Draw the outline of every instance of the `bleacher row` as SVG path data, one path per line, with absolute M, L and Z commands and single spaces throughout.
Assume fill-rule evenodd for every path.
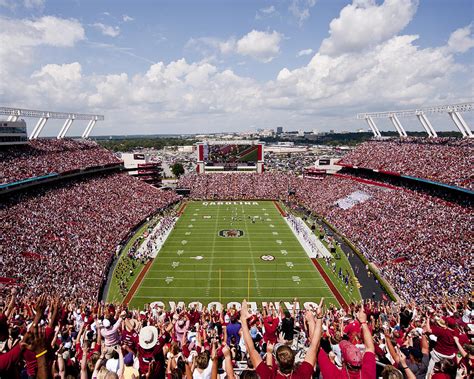
M 365 168 L 384 171 L 400 175 L 405 175 L 420 178 L 464 188 L 474 189 L 474 141 L 470 139 L 448 138 L 439 138 L 425 139 L 408 137 L 401 139 L 372 140 L 362 144 L 345 156 L 339 163 L 351 167 L 356 166 L 360 168 Z
M 92 141 L 86 140 L 76 140 L 64 139 L 60 140 L 52 139 L 38 139 L 30 141 L 25 145 L 17 145 L 0 149 L 0 184 L 11 183 L 31 178 L 43 176 L 54 173 L 62 173 L 79 169 L 85 169 L 90 167 L 101 166 L 120 163 L 120 160 L 108 151 Z
M 57 184 L 53 187 L 37 189 L 11 196 L 0 204 L 0 218 L 2 222 L 2 232 L 0 236 L 0 277 L 12 279 L 21 287 L 23 296 L 29 296 L 46 291 L 51 294 L 57 294 L 64 298 L 77 298 L 86 301 L 96 299 L 107 274 L 106 270 L 117 246 L 137 224 L 158 211 L 179 200 L 179 196 L 173 192 L 157 189 L 123 173 L 116 173 L 85 179 L 79 179 Z

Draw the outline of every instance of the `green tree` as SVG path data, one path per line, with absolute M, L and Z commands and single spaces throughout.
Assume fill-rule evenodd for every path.
M 185 171 L 183 166 L 180 162 L 176 162 L 171 166 L 171 170 L 173 174 L 176 178 L 179 178 Z

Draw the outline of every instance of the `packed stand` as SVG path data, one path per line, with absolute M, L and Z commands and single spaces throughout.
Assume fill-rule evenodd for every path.
M 372 140 L 362 144 L 345 156 L 339 163 L 364 168 L 383 170 L 430 180 L 470 189 L 474 189 L 474 141 L 470 139 L 448 138 L 423 138 L 408 137 L 401 139 Z
M 474 376 L 474 314 L 472 301 L 454 302 L 447 300 L 430 308 L 413 303 L 406 305 L 368 302 L 358 305 L 352 303 L 348 308 L 324 307 L 324 298 L 302 310 L 297 299 L 285 309 L 279 302 L 254 309 L 244 300 L 241 305 L 222 309 L 180 305 L 172 308 L 164 308 L 155 303 L 140 311 L 122 305 L 85 302 L 75 299 L 68 301 L 43 295 L 19 301 L 14 287 L 10 296 L 5 296 L 0 313 L 0 376 L 11 378 L 22 376 L 32 378 L 147 378 L 205 379 L 230 378 L 283 378 L 322 379 L 349 378 L 465 379 Z
M 448 296 L 461 297 L 470 293 L 473 278 L 471 262 L 474 258 L 472 247 L 472 227 L 473 213 L 471 209 L 406 189 L 392 189 L 366 184 L 350 178 L 328 177 L 320 182 L 298 178 L 290 174 L 267 173 L 242 175 L 228 174 L 190 175 L 181 179 L 180 184 L 191 189 L 191 198 L 228 200 L 237 199 L 280 199 L 302 205 L 308 210 L 324 217 L 360 249 L 368 259 L 375 264 L 401 297 L 407 300 L 427 301 L 434 296 Z
M 196 200 L 223 200 L 244 199 L 248 200 L 257 199 L 282 199 L 296 181 L 296 177 L 280 172 L 267 172 L 262 174 L 248 173 L 241 174 L 231 173 L 221 173 L 198 175 L 200 174 L 189 174 L 181 177 L 177 185 L 178 188 L 187 188 L 191 190 L 190 197 Z
M 0 277 L 13 278 L 20 284 L 22 296 L 29 296 L 47 289 L 50 294 L 58 293 L 64 298 L 70 297 L 87 300 L 96 299 L 100 287 L 106 276 L 109 262 L 112 259 L 117 246 L 130 232 L 136 225 L 151 215 L 178 201 L 179 197 L 173 192 L 160 190 L 145 184 L 125 174 L 101 175 L 87 180 L 77 180 L 49 189 L 41 189 L 13 196 L 0 204 L 0 218 L 2 222 L 2 232 L 0 236 Z
M 60 173 L 73 170 L 120 163 L 120 160 L 114 156 L 111 152 L 103 148 L 95 142 L 90 140 L 52 139 L 37 139 L 28 142 L 26 145 L 18 145 L 0 148 L 0 184 L 10 183 L 34 177 L 42 176 L 53 173 Z

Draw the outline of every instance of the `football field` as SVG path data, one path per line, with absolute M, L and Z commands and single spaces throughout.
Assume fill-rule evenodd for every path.
M 258 303 L 272 301 L 292 301 L 296 296 L 300 302 L 312 301 L 317 302 L 322 296 L 326 298 L 326 304 L 339 304 L 331 291 L 294 235 L 274 203 L 270 201 L 230 202 L 212 202 L 189 202 L 177 222 L 175 226 L 131 300 L 131 305 L 138 306 L 155 301 L 162 301 L 166 304 L 170 301 L 190 303 L 195 300 L 205 304 L 215 301 L 226 303 L 246 298 Z

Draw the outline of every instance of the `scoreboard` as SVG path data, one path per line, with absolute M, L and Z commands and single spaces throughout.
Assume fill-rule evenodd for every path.
M 211 141 L 201 142 L 197 144 L 197 153 L 198 155 L 196 171 L 199 173 L 212 172 L 263 172 L 264 162 L 263 143 L 256 141 L 240 140 L 242 141 Z

